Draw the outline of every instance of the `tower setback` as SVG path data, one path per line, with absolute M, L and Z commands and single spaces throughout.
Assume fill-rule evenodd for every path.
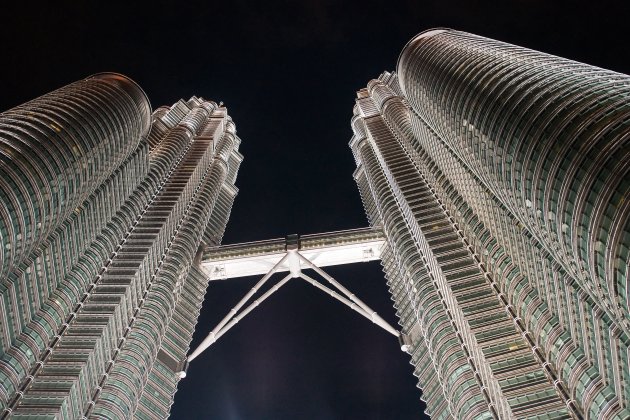
M 419 34 L 404 47 L 395 73 L 385 73 L 358 92 L 352 125 L 354 134 L 350 143 L 357 165 L 355 176 L 371 226 L 382 227 L 387 241 L 380 255 L 403 329 L 411 341 L 412 362 L 432 418 L 629 418 L 630 386 L 628 351 L 630 343 L 628 257 L 630 238 L 630 176 L 630 77 L 624 75 L 455 30 L 435 29 Z

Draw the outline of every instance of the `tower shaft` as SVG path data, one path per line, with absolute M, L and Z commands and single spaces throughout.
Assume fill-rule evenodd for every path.
M 1 115 L 5 120 L 5 144 L 20 152 L 25 143 L 33 144 L 40 160 L 35 162 L 23 153 L 9 154 L 7 168 L 23 175 L 26 188 L 46 170 L 60 170 L 60 176 L 42 194 L 24 195 L 19 187 L 3 189 L 5 196 L 14 195 L 8 202 L 22 212 L 3 212 L 2 226 L 15 226 L 7 243 L 15 246 L 17 234 L 31 240 L 26 247 L 7 247 L 1 266 L 6 274 L 2 279 L 3 322 L 0 367 L 0 402 L 5 414 L 17 418 L 164 418 L 168 415 L 208 281 L 199 268 L 204 246 L 217 244 L 222 236 L 236 191 L 234 181 L 242 156 L 237 152 L 240 141 L 225 108 L 196 97 L 159 109 L 151 116 L 149 103 L 139 87 L 122 75 L 99 75 L 68 86 Z
M 357 165 L 355 176 L 371 226 L 382 225 L 387 242 L 381 258 L 404 330 L 413 339 L 413 361 L 431 416 L 525 418 L 543 414 L 550 417 L 628 418 L 628 325 L 626 273 L 630 207 L 622 198 L 628 194 L 628 137 L 630 77 L 458 31 L 436 29 L 420 34 L 407 45 L 400 56 L 397 73 L 385 73 L 357 94 L 351 144 Z

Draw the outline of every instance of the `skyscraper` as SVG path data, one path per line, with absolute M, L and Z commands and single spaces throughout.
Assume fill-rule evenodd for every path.
M 195 97 L 151 112 L 150 103 L 141 88 L 124 76 L 106 72 L 69 85 L 0 115 L 0 417 L 25 418 L 166 418 L 177 384 L 184 371 L 184 361 L 208 281 L 198 268 L 203 246 L 219 244 L 237 191 L 233 184 L 242 158 L 238 151 L 240 141 L 224 106 Z
M 423 32 L 409 42 L 400 56 L 396 73 L 385 73 L 358 92 L 352 125 L 354 134 L 350 143 L 357 165 L 355 176 L 371 226 L 382 226 L 386 241 L 380 256 L 403 328 L 410 341 L 412 362 L 432 418 L 630 418 L 630 377 L 628 358 L 630 339 L 628 256 L 630 240 L 630 99 L 630 77 L 594 67 L 458 31 L 437 29 Z

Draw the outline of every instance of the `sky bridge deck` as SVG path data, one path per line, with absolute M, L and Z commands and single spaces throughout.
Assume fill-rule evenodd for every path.
M 283 238 L 220 246 L 209 248 L 204 252 L 202 264 L 202 268 L 211 280 L 217 280 L 265 274 L 285 256 L 288 250 L 297 249 L 305 257 L 319 267 L 380 260 L 381 250 L 385 240 L 383 234 L 379 229 L 367 228 L 304 235 L 289 235 Z M 289 263 L 285 262 L 279 265 L 276 271 L 280 272 L 289 271 Z

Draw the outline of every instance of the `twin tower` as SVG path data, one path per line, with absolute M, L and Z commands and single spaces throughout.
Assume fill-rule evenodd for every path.
M 630 419 L 630 284 L 628 280 L 630 238 L 630 80 L 628 76 L 462 32 L 436 28 L 419 34 L 404 48 L 395 73 L 384 73 L 357 94 L 350 145 L 357 165 L 355 176 L 372 231 L 384 238 L 379 251 L 409 355 L 432 418 Z M 0 114 L 0 418 L 167 418 L 181 374 L 210 274 L 202 268 L 208 249 L 220 243 L 237 190 L 234 184 L 242 158 L 234 124 L 222 105 L 197 97 L 152 111 L 146 95 L 132 80 L 108 72 L 84 79 Z

